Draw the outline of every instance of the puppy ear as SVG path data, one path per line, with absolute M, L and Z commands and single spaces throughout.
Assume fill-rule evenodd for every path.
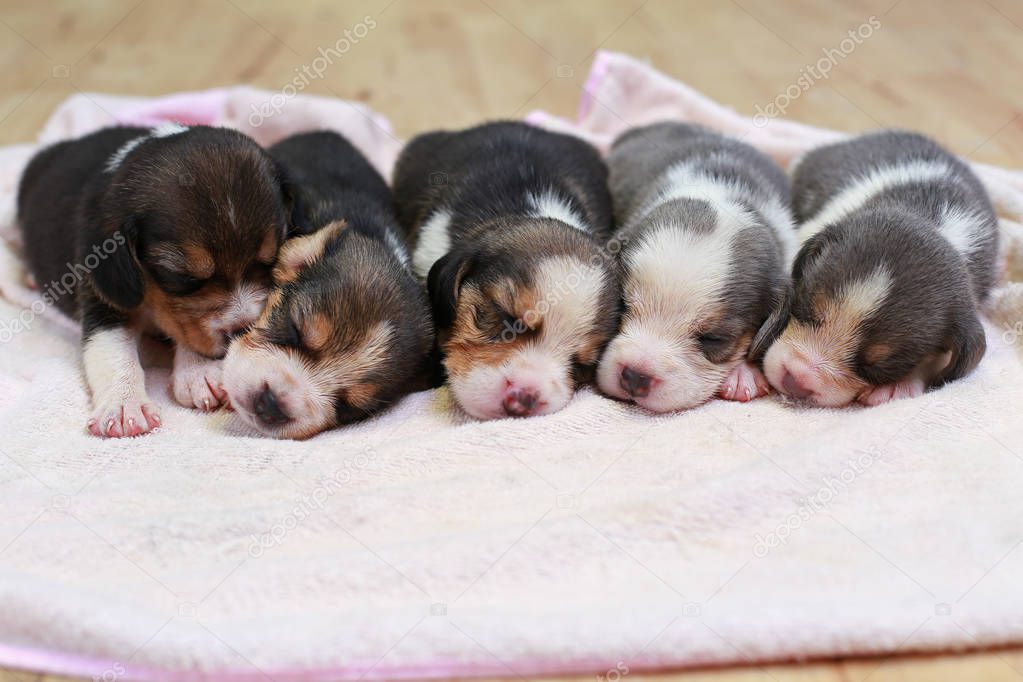
M 302 197 L 299 187 L 285 166 L 279 162 L 275 162 L 275 172 L 288 219 L 288 225 L 286 237 L 311 234 L 315 229 L 311 222 L 308 209 Z
M 805 267 L 811 261 L 821 252 L 826 244 L 833 240 L 826 231 L 822 231 L 805 241 L 801 246 L 797 254 L 792 267 L 792 280 L 797 281 L 802 278 Z
M 145 286 L 142 270 L 137 254 L 137 244 L 139 221 L 138 217 L 130 216 L 114 229 L 105 228 L 99 221 L 85 231 L 86 243 L 82 255 L 98 254 L 98 264 L 88 273 L 94 290 L 103 301 L 117 309 L 128 310 L 138 307 L 143 301 Z
M 286 240 L 279 250 L 273 273 L 274 284 L 281 285 L 295 281 L 302 269 L 317 261 L 324 253 L 329 245 L 340 235 L 347 226 L 346 220 L 337 220 L 310 234 L 292 237 Z
M 772 292 L 771 311 L 755 335 L 747 352 L 747 358 L 752 362 L 759 362 L 770 346 L 784 330 L 788 323 L 791 311 L 791 302 L 794 294 L 792 284 L 786 281 L 777 285 Z
M 452 251 L 446 254 L 435 262 L 428 273 L 427 282 L 427 287 L 435 324 L 438 330 L 447 329 L 454 323 L 456 305 L 461 283 L 471 270 L 473 261 L 468 257 Z
M 931 382 L 931 386 L 939 386 L 943 384 L 960 378 L 970 373 L 979 363 L 986 351 L 986 339 L 984 330 L 977 316 L 972 310 L 967 313 L 960 313 L 954 323 L 946 344 L 946 350 L 952 352 L 948 363 Z

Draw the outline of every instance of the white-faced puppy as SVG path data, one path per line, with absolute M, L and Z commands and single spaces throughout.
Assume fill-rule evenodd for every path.
M 285 438 L 304 438 L 337 425 L 363 418 L 422 385 L 434 339 L 426 293 L 412 274 L 389 190 L 383 178 L 355 148 L 342 137 L 329 131 L 294 135 L 269 149 L 294 183 L 298 228 L 307 234 L 286 240 L 273 273 L 276 286 L 258 323 L 232 343 L 225 362 L 224 385 L 237 412 L 266 435 Z
M 63 312 L 80 317 L 83 333 L 83 365 L 94 408 L 87 427 L 94 435 L 116 437 L 144 434 L 160 424 L 160 416 L 148 397 L 137 349 L 138 335 L 144 332 L 170 338 L 174 343 L 173 396 L 185 406 L 213 409 L 224 403 L 220 362 L 231 337 L 255 321 L 264 305 L 272 266 L 290 219 L 288 188 L 273 160 L 254 141 L 236 131 L 199 126 L 188 128 L 170 124 L 153 129 L 116 127 L 48 147 L 35 155 L 22 176 L 18 199 L 18 214 L 29 265 L 38 285 Z
M 627 132 L 616 141 L 608 158 L 611 190 L 623 248 L 619 255 L 625 306 L 620 330 L 603 355 L 598 371 L 598 384 L 605 393 L 659 413 L 698 405 L 716 395 L 744 402 L 767 392 L 767 381 L 746 355 L 752 340 L 788 287 L 787 259 L 794 237 L 787 178 L 778 165 L 752 147 L 699 126 L 677 123 L 659 123 Z
M 611 206 L 606 187 L 606 168 L 595 149 L 580 139 L 501 121 L 458 132 L 435 132 L 412 139 L 399 158 L 394 175 L 395 194 L 403 224 L 414 231 L 413 265 L 419 277 L 426 277 L 446 372 L 455 398 L 467 413 L 479 419 L 549 414 L 566 406 L 578 381 L 589 379 L 603 348 L 617 327 L 620 294 L 612 262 L 601 249 L 611 230 Z
M 819 406 L 840 406 L 856 401 L 870 405 L 917 394 L 968 374 L 982 358 L 987 344 L 977 309 L 994 282 L 998 235 L 996 215 L 981 183 L 965 164 L 931 140 L 911 132 L 887 131 L 865 135 L 809 152 L 798 165 L 793 178 L 794 205 L 802 244 L 792 269 L 794 289 L 790 301 L 780 311 L 775 323 L 756 343 L 761 351 L 780 333 L 764 357 L 765 372 L 773 387 L 796 400 Z

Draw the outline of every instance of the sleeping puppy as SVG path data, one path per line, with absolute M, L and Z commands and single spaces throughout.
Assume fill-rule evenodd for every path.
M 681 409 L 701 404 L 715 395 L 743 402 L 767 393 L 767 383 L 759 369 L 745 358 L 750 343 L 787 287 L 787 255 L 794 239 L 787 178 L 775 162 L 746 144 L 692 124 L 661 123 L 629 131 L 616 141 L 608 158 L 615 215 L 625 247 L 620 254 L 625 307 L 620 332 L 609 345 L 598 368 L 598 385 L 608 396 L 631 401 L 656 413 Z
M 458 132 L 433 132 L 410 141 L 397 162 L 393 183 L 402 223 L 413 232 L 413 266 L 418 275 L 426 278 L 445 367 L 455 399 L 468 414 L 479 419 L 550 414 L 566 406 L 577 383 L 590 378 L 601 352 L 617 326 L 620 296 L 612 259 L 607 258 L 600 244 L 610 236 L 611 208 L 606 186 L 606 169 L 597 152 L 584 141 L 517 123 L 497 122 Z
M 291 136 L 268 150 L 282 164 L 295 184 L 298 229 L 307 234 L 289 239 L 282 247 L 273 273 L 275 285 L 263 314 L 253 328 L 232 343 L 225 362 L 224 385 L 237 412 L 266 435 L 283 438 L 305 438 L 328 428 L 363 418 L 420 386 L 434 338 L 426 294 L 411 272 L 390 194 L 384 179 L 352 145 L 334 132 L 316 132 Z
M 169 124 L 154 128 L 114 127 L 45 148 L 33 158 L 20 180 L 18 214 L 31 274 L 62 312 L 79 317 L 82 327 L 84 372 L 92 395 L 93 411 L 86 427 L 94 435 L 112 437 L 141 435 L 160 425 L 160 416 L 147 395 L 137 347 L 140 332 L 169 337 L 175 344 L 172 384 L 175 398 L 186 406 L 213 409 L 225 402 L 219 361 L 232 337 L 256 320 L 264 304 L 272 265 L 288 225 L 289 190 L 272 159 L 249 137 L 227 129 Z
M 794 291 L 769 329 L 755 344 L 761 353 L 780 332 L 763 361 L 770 384 L 792 399 L 819 406 L 839 406 L 858 401 L 869 406 L 912 395 L 967 375 L 979 362 L 987 347 L 977 305 L 985 298 L 994 280 L 998 237 L 996 215 L 980 181 L 964 163 L 927 138 L 908 132 L 888 131 L 865 135 L 809 152 L 798 165 L 794 175 L 794 209 L 799 220 L 802 245 L 793 266 Z

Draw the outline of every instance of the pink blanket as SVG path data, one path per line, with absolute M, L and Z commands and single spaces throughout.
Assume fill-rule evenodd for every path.
M 1018 172 L 978 166 L 1003 213 L 1006 268 L 987 321 L 989 352 L 974 375 L 936 392 L 872 409 L 795 410 L 769 398 L 746 404 L 716 401 L 685 413 L 655 417 L 584 390 L 561 412 L 541 418 L 477 423 L 455 412 L 447 389 L 415 394 L 373 420 L 298 443 L 259 439 L 225 414 L 205 415 L 175 406 L 166 391 L 167 369 L 158 364 L 147 373 L 149 394 L 161 404 L 165 428 L 143 439 L 107 442 L 82 431 L 88 398 L 77 361 L 78 333 L 69 321 L 35 303 L 17 253 L 12 201 L 19 171 L 34 146 L 0 149 L 0 433 L 0 500 L 0 665 L 114 679 L 367 679 L 591 673 L 613 681 L 636 671 L 678 667 L 983 647 L 1023 642 L 1023 454 L 1018 405 L 1023 404 L 1023 283 L 1020 253 L 1023 180 Z M 169 119 L 236 126 L 267 144 L 293 131 L 328 126 L 348 136 L 382 169 L 388 169 L 399 147 L 383 118 L 355 103 L 234 88 L 148 100 L 87 95 L 73 97 L 54 114 L 40 141 L 73 136 L 115 121 L 152 123 Z M 585 136 L 604 147 L 627 125 L 667 118 L 694 120 L 744 136 L 782 161 L 838 134 L 780 120 L 751 122 L 631 58 L 601 52 L 586 88 L 578 123 L 534 113 L 532 121 Z M 8 322 L 27 319 L 29 330 L 11 334 Z

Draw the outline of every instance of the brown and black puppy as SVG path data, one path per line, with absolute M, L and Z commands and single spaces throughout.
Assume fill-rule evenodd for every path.
M 467 413 L 480 419 L 548 414 L 566 406 L 578 381 L 590 378 L 603 349 L 617 328 L 621 297 L 612 256 L 601 247 L 611 234 L 611 209 L 606 168 L 595 149 L 579 139 L 537 129 L 524 124 L 502 122 L 483 125 L 460 132 L 434 132 L 412 139 L 399 158 L 394 175 L 395 195 L 403 225 L 414 233 L 413 267 L 419 276 L 427 279 L 444 364 L 456 400 Z
M 793 202 L 802 244 L 792 268 L 794 289 L 790 299 L 754 343 L 755 353 L 764 353 L 764 371 L 773 387 L 796 401 L 833 408 L 855 401 L 873 406 L 896 398 L 918 396 L 926 389 L 958 379 L 974 369 L 987 348 L 977 308 L 994 282 L 998 234 L 997 219 L 984 187 L 966 164 L 923 135 L 884 130 L 813 150 L 799 162 L 793 177 Z
M 411 272 L 389 190 L 383 178 L 351 144 L 333 132 L 316 132 L 292 136 L 270 148 L 271 155 L 285 168 L 295 187 L 298 229 L 307 234 L 289 239 L 281 249 L 273 275 L 276 285 L 262 315 L 253 328 L 232 343 L 225 362 L 224 385 L 237 412 L 266 435 L 283 438 L 305 438 L 326 429 L 366 417 L 412 391 L 423 388 L 434 337 L 426 293 Z
M 254 322 L 263 308 L 277 251 L 289 224 L 289 188 L 272 159 L 252 140 L 236 131 L 199 126 L 187 128 L 169 123 L 154 129 L 115 127 L 51 146 L 39 152 L 25 169 L 18 193 L 18 216 L 28 262 L 36 282 L 49 293 L 72 272 L 73 286 L 60 288 L 53 301 L 63 312 L 80 317 L 83 331 L 83 364 L 94 407 L 87 428 L 97 436 L 121 437 L 143 434 L 160 425 L 160 416 L 147 395 L 137 348 L 138 334 L 146 332 L 170 338 L 175 343 L 173 394 L 183 405 L 212 409 L 224 403 L 219 359 L 225 352 L 230 338 Z

